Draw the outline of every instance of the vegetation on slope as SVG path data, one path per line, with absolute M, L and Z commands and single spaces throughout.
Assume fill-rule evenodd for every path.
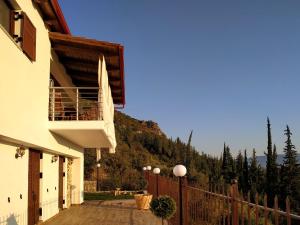
M 217 185 L 230 184 L 233 179 L 237 179 L 240 191 L 246 196 L 250 191 L 252 202 L 256 193 L 269 195 L 268 206 L 273 207 L 273 199 L 277 195 L 281 201 L 280 208 L 285 209 L 284 200 L 288 196 L 292 203 L 292 207 L 294 211 L 300 212 L 300 168 L 295 148 L 291 140 L 291 133 L 289 127 L 286 128 L 285 133 L 287 139 L 284 151 L 284 162 L 280 165 L 277 164 L 277 153 L 276 146 L 272 146 L 270 122 L 268 118 L 267 125 L 268 135 L 266 156 L 267 160 L 266 164 L 266 168 L 261 167 L 257 160 L 255 148 L 253 149 L 251 159 L 248 160 L 247 151 L 241 152 L 235 158 L 230 151 L 230 147 L 224 143 L 223 155 L 219 158 L 213 157 L 207 154 L 201 153 L 191 146 L 192 132 L 186 144 L 178 138 L 174 140 L 166 136 L 155 122 L 151 121 L 141 121 L 130 117 L 120 112 L 115 112 L 115 124 L 117 143 L 117 147 L 115 155 L 104 152 L 101 159 L 101 171 L 105 174 L 105 178 L 100 181 L 101 190 L 109 190 L 119 188 L 130 190 L 139 190 L 144 188 L 145 184 L 142 168 L 148 165 L 161 168 L 161 174 L 164 176 L 172 176 L 172 168 L 178 163 L 186 165 L 188 172 L 188 180 L 195 185 L 207 187 L 210 184 Z M 85 158 L 85 178 L 90 180 L 95 168 L 95 151 L 86 151 Z

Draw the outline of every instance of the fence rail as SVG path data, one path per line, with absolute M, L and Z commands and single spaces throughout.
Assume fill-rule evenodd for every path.
M 103 116 L 102 103 L 103 101 L 102 96 L 101 89 L 97 87 L 49 87 L 49 120 L 53 121 L 56 120 L 103 120 Z
M 223 187 L 218 189 L 210 190 L 189 186 L 186 179 L 182 179 L 182 193 L 179 193 L 179 185 L 178 181 L 174 180 L 147 172 L 146 171 L 145 177 L 148 182 L 148 192 L 152 194 L 154 198 L 161 195 L 168 195 L 174 199 L 179 206 L 179 195 L 182 194 L 183 206 L 183 224 L 186 225 L 265 225 L 296 225 L 300 224 L 300 216 L 291 213 L 289 198 L 286 201 L 286 211 L 279 209 L 277 196 L 275 197 L 273 209 L 267 206 L 267 195 L 263 196 L 263 204 L 259 204 L 259 197 L 257 193 L 254 202 L 251 202 L 249 193 L 245 196 L 239 193 L 237 183 L 233 184 L 227 188 Z M 168 223 L 172 225 L 180 225 L 180 219 L 179 208 L 174 216 Z

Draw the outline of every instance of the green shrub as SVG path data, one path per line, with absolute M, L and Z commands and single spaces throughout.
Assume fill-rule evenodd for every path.
M 153 214 L 158 217 L 164 219 L 170 219 L 175 214 L 176 210 L 176 204 L 173 198 L 172 198 L 168 196 L 161 196 L 157 198 L 152 200 L 150 204 L 150 209 Z

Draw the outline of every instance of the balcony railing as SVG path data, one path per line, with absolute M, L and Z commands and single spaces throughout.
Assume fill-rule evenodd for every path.
M 101 89 L 97 87 L 50 87 L 49 98 L 49 121 L 74 120 L 84 120 L 82 121 L 91 120 L 103 120 L 102 97 Z

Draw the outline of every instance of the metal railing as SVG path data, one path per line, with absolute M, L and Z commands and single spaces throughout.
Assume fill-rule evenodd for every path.
M 253 202 L 251 201 L 249 192 L 245 197 L 239 193 L 237 183 L 232 184 L 227 187 L 210 187 L 208 190 L 200 188 L 194 187 L 188 185 L 186 179 L 183 181 L 182 193 L 179 193 L 178 185 L 178 181 L 173 180 L 165 177 L 159 176 L 158 177 L 146 171 L 145 176 L 148 182 L 148 192 L 153 194 L 154 199 L 158 195 L 169 195 L 178 203 L 179 195 L 182 195 L 183 203 L 183 225 L 199 225 L 203 224 L 208 225 L 280 225 L 278 224 L 287 225 L 300 224 L 300 216 L 292 213 L 289 199 L 287 198 L 285 202 L 285 210 L 279 208 L 278 200 L 275 196 L 273 209 L 267 206 L 267 195 L 259 196 L 257 193 Z M 169 224 L 174 225 L 179 225 L 180 221 L 178 209 L 174 217 L 170 219 Z
M 103 102 L 101 89 L 97 87 L 49 87 L 49 120 L 53 121 L 66 120 L 103 120 L 103 113 L 102 102 Z

